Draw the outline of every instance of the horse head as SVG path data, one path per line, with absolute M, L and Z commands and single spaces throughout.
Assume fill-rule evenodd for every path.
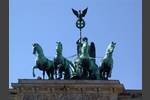
M 63 50 L 62 43 L 59 41 L 57 41 L 56 44 L 56 53 L 61 55 L 62 53 L 62 48 Z
M 43 54 L 43 51 L 41 47 L 38 43 L 34 43 L 35 44 L 32 44 L 33 48 L 33 52 L 34 56 L 36 53 L 39 54 Z
M 106 52 L 107 55 L 112 55 L 113 52 L 116 45 L 116 43 L 112 41 L 108 46 Z
M 40 45 L 38 43 L 34 43 L 33 45 L 32 43 L 33 49 L 33 54 L 35 55 L 37 50 L 37 46 Z

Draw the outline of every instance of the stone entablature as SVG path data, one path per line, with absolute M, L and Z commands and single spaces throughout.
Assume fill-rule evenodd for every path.
M 10 89 L 11 96 L 11 100 L 127 100 L 125 99 L 121 99 L 127 97 L 127 96 L 120 94 L 125 93 L 125 89 L 123 85 L 117 80 L 43 80 L 25 79 L 20 79 L 19 78 L 18 83 L 12 83 L 12 85 L 13 89 Z M 124 96 L 126 97 L 123 97 Z

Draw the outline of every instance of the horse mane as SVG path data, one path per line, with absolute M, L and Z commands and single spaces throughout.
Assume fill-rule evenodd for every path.
M 39 48 L 36 50 L 40 50 L 40 52 L 44 55 L 42 47 L 37 43 L 32 44 L 37 47 L 35 48 Z

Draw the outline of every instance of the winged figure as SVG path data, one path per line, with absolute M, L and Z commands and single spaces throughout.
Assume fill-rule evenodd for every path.
M 82 17 L 84 17 L 86 15 L 88 8 L 84 9 L 81 13 L 81 10 L 77 11 L 73 9 L 72 8 L 73 13 L 78 17 L 76 18 L 82 19 Z
M 94 42 L 91 42 L 90 45 L 89 52 L 89 56 L 93 58 L 97 57 L 96 56 L 96 50 Z M 95 59 L 92 60 L 95 62 Z

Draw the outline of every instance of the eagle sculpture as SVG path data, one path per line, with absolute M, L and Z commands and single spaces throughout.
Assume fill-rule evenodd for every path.
M 77 18 L 82 19 L 82 17 L 84 17 L 86 15 L 88 8 L 84 9 L 81 13 L 81 10 L 77 11 L 73 9 L 72 10 L 74 14 L 75 16 L 76 14 Z

